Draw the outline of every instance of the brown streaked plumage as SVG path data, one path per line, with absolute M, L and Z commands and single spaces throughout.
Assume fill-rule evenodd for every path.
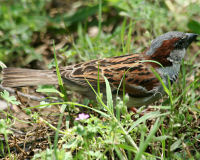
M 147 64 L 140 62 L 145 59 L 143 54 L 133 54 L 131 55 L 127 55 L 116 57 L 111 58 L 107 58 L 100 60 L 96 60 L 92 62 L 94 63 L 85 62 L 87 63 L 82 63 L 77 68 L 77 65 L 74 65 L 60 68 L 61 74 L 65 79 L 69 79 L 74 82 L 78 84 L 80 83 L 84 86 L 88 86 L 86 79 L 91 83 L 94 88 L 97 86 L 98 68 L 99 65 L 99 73 L 100 77 L 99 79 L 100 85 L 104 85 L 105 82 L 103 77 L 105 76 L 108 80 L 113 88 L 116 89 L 118 88 L 120 83 L 123 78 L 123 77 L 125 73 L 125 83 L 127 87 L 127 93 L 134 95 L 135 91 L 132 94 L 131 89 L 129 92 L 128 88 L 132 86 L 137 86 L 139 85 L 143 87 L 148 91 L 152 89 L 156 86 L 159 82 L 151 70 L 151 64 Z M 147 80 L 144 79 L 149 79 Z
M 98 69 L 99 71 L 99 79 L 101 92 L 106 93 L 104 75 L 110 83 L 113 94 L 119 93 L 119 96 L 122 96 L 123 89 L 122 82 L 124 76 L 125 80 L 125 92 L 131 96 L 127 106 L 139 106 L 151 103 L 160 98 L 162 93 L 164 93 L 163 88 L 159 81 L 153 73 L 151 68 L 155 69 L 161 77 L 166 85 L 168 85 L 168 75 L 172 82 L 176 80 L 180 67 L 181 61 L 184 57 L 186 49 L 192 41 L 196 39 L 197 35 L 190 33 L 185 33 L 173 31 L 174 32 L 169 32 L 160 36 L 153 41 L 150 47 L 146 52 L 139 54 L 124 55 L 110 58 L 106 58 L 98 60 L 94 60 L 64 67 L 60 67 L 60 70 L 65 86 L 70 89 L 95 100 L 95 96 L 87 81 L 97 90 Z M 57 84 L 56 71 L 44 70 L 21 69 L 17 68 L 5 68 L 3 71 L 3 80 L 2 84 L 5 86 L 12 87 L 27 86 L 43 84 Z M 148 61 L 152 61 L 152 60 L 160 63 L 163 67 L 156 63 Z

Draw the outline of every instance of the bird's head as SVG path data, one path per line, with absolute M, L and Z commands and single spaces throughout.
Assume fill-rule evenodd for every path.
M 186 51 L 187 47 L 194 41 L 195 41 L 198 35 L 199 34 L 190 33 L 186 33 L 175 31 L 170 31 L 172 32 L 168 32 L 160 36 L 153 40 L 149 49 L 146 53 L 146 54 L 149 58 L 148 59 L 156 61 L 160 63 L 165 67 L 166 66 L 170 66 L 174 63 L 180 63 L 183 58 L 184 58 Z

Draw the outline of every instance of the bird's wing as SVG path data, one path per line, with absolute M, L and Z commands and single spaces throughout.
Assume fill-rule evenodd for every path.
M 61 68 L 61 74 L 63 78 L 75 83 L 79 86 L 84 87 L 89 87 L 87 79 L 91 85 L 96 89 L 97 85 L 98 75 L 99 73 L 99 80 L 100 86 L 105 86 L 104 76 L 107 78 L 112 88 L 112 92 L 116 92 L 118 89 L 120 93 L 123 91 L 123 76 L 125 79 L 125 91 L 131 95 L 135 97 L 141 97 L 148 96 L 154 88 L 158 85 L 159 81 L 151 70 L 149 64 L 145 62 L 141 62 L 144 60 L 144 56 L 137 54 L 133 54 L 131 55 L 126 55 L 98 60 L 94 60 L 87 62 L 82 63 Z

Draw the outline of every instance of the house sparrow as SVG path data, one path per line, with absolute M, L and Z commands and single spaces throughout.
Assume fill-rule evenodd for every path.
M 163 80 L 164 84 L 168 86 L 168 76 L 172 84 L 177 79 L 181 62 L 185 55 L 187 47 L 195 40 L 198 35 L 193 33 L 184 33 L 175 31 L 171 31 L 160 36 L 153 40 L 149 49 L 143 53 L 137 54 L 124 55 L 110 58 L 106 58 L 98 60 L 92 60 L 87 62 L 83 62 L 78 64 L 60 67 L 61 76 L 66 87 L 71 90 L 79 93 L 91 99 L 97 98 L 86 80 L 97 90 L 98 69 L 99 67 L 99 77 L 100 91 L 106 95 L 106 88 L 104 76 L 107 78 L 110 84 L 113 95 L 117 95 L 122 96 L 123 90 L 122 80 L 125 76 L 125 91 L 129 96 L 128 107 L 132 106 L 137 107 L 149 104 L 159 99 L 164 92 L 163 87 L 152 71 L 152 68 L 158 73 Z M 11 87 L 28 86 L 50 84 L 58 84 L 56 72 L 55 70 L 39 70 L 15 68 L 5 68 L 3 71 L 3 78 L 2 85 L 6 87 Z M 157 64 L 153 61 L 159 62 Z

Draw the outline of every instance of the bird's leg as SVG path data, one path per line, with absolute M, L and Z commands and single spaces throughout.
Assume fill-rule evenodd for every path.
M 132 111 L 133 113 L 137 113 L 137 109 L 133 106 L 129 108 L 129 111 Z
M 133 112 L 135 114 L 139 114 L 139 117 L 141 117 L 145 115 L 145 114 L 150 112 L 153 111 L 153 108 L 149 108 L 149 107 L 144 110 L 143 111 L 139 113 L 137 109 L 138 108 L 136 108 L 133 106 L 129 108 L 129 111 Z M 133 119 L 134 121 L 134 118 Z

